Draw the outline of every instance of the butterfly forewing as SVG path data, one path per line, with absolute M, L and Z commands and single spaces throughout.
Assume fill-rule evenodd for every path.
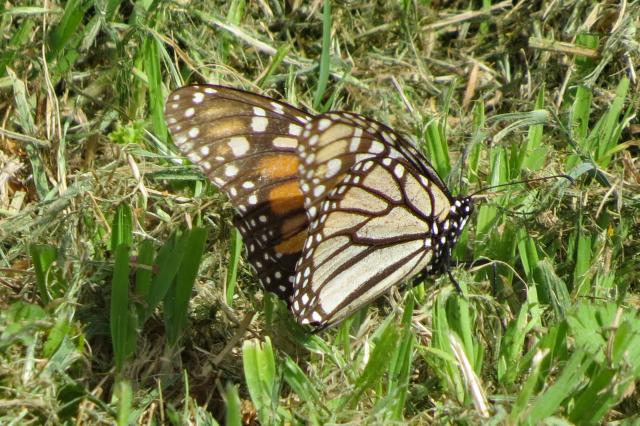
M 302 161 L 299 166 L 300 186 L 305 198 L 305 208 L 311 222 L 318 212 L 318 205 L 351 168 L 355 164 L 367 159 L 387 157 L 401 159 L 420 174 L 424 174 L 448 194 L 445 186 L 426 159 L 408 140 L 383 124 L 354 113 L 342 112 L 330 112 L 315 117 L 307 122 L 303 134 L 302 143 L 297 147 Z
M 286 300 L 290 299 L 294 267 L 307 234 L 308 223 L 303 204 L 303 195 L 300 190 L 298 173 L 299 157 L 296 151 L 306 122 L 312 118 L 304 112 L 284 103 L 248 92 L 215 85 L 184 86 L 170 95 L 164 112 L 174 143 L 217 186 L 224 191 L 237 211 L 235 222 L 243 237 L 249 253 L 248 260 L 257 272 L 263 285 Z

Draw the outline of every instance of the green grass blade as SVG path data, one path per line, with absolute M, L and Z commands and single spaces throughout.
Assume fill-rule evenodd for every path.
M 187 323 L 188 306 L 192 293 L 193 286 L 196 279 L 205 245 L 208 231 L 203 227 L 195 227 L 186 233 L 189 237 L 184 249 L 185 251 L 174 283 L 167 292 L 164 301 L 164 311 L 165 329 L 167 333 L 168 342 L 172 345 L 176 344 Z
M 146 301 L 146 310 L 143 318 L 143 322 L 150 317 L 153 312 L 158 305 L 164 298 L 175 278 L 181 264 L 189 238 L 189 233 L 185 232 L 181 233 L 175 232 L 160 249 L 153 264 L 158 266 L 158 273 L 153 277 L 151 288 Z
M 408 390 L 410 385 L 411 369 L 414 353 L 415 338 L 412 331 L 411 323 L 414 310 L 414 297 L 410 292 L 405 299 L 405 305 L 402 320 L 402 326 L 396 348 L 390 359 L 388 371 L 388 395 L 391 397 L 389 406 L 390 410 L 390 417 L 386 420 L 399 421 L 403 421 L 405 405 L 408 397 Z
M 510 413 L 510 424 L 522 424 L 526 423 L 528 405 L 532 396 L 535 395 L 535 392 L 541 379 L 541 365 L 547 353 L 541 351 L 537 351 L 533 359 L 532 365 L 528 372 L 526 380 L 522 386 Z
M 565 317 L 566 311 L 571 305 L 571 297 L 566 283 L 557 275 L 556 270 L 552 264 L 550 259 L 543 259 L 538 263 L 534 272 L 535 280 L 538 285 L 540 298 L 542 302 L 551 306 L 557 319 L 560 320 Z
M 513 168 L 511 176 L 519 176 L 522 168 L 534 171 L 538 170 L 545 164 L 548 148 L 543 144 L 544 124 L 540 123 L 536 123 L 529 126 L 526 143 L 521 151 L 520 157 Z M 538 93 L 535 105 L 536 110 L 543 110 L 544 106 L 544 85 Z
M 225 426 L 241 426 L 242 422 L 241 403 L 237 387 L 229 383 L 225 387 L 225 392 L 224 396 L 225 404 Z
M 570 126 L 571 135 L 579 147 L 581 147 L 585 152 L 589 149 L 586 145 L 589 127 L 589 120 L 591 112 L 591 108 L 593 99 L 593 93 L 589 88 L 581 85 L 576 88 L 576 95 L 571 109 Z
M 25 19 L 20 25 L 18 29 L 14 32 L 9 41 L 4 47 L 5 47 L 4 51 L 0 53 L 0 77 L 7 75 L 7 67 L 11 65 L 21 50 L 29 41 L 34 29 L 35 23 L 32 19 Z
M 149 294 L 153 277 L 153 267 L 154 269 L 153 261 L 155 252 L 153 243 L 150 239 L 145 239 L 139 244 L 136 262 L 136 278 L 135 295 L 141 300 L 146 300 Z
M 291 358 L 287 356 L 282 364 L 283 370 L 283 378 L 299 398 L 308 404 L 314 415 L 317 415 L 318 408 L 323 404 L 319 404 L 321 396 L 316 384 L 312 383 L 308 377 L 300 367 Z
M 447 312 L 447 302 L 449 297 L 454 297 L 449 293 L 442 292 L 437 297 L 433 313 L 433 334 L 431 344 L 431 353 L 436 355 L 431 362 L 432 368 L 436 371 L 442 387 L 446 389 L 457 401 L 462 402 L 465 398 L 465 392 L 462 379 L 458 365 L 449 340 L 451 329 Z
M 330 72 L 331 46 L 331 31 L 332 27 L 331 8 L 330 0 L 323 0 L 322 31 L 322 51 L 321 53 L 318 80 L 314 94 L 313 105 L 316 110 L 320 108 L 328 83 Z
M 426 125 L 426 129 L 424 135 L 424 140 L 428 157 L 434 167 L 440 176 L 448 176 L 451 169 L 449 150 L 442 123 L 437 120 L 433 119 Z
M 582 229 L 578 227 L 578 231 L 575 235 L 576 243 L 575 265 L 573 273 L 573 284 L 574 292 L 579 296 L 583 296 L 589 293 L 590 289 L 591 281 L 589 272 L 592 264 L 592 237 L 589 232 L 580 230 Z
M 537 424 L 543 419 L 551 415 L 560 407 L 567 397 L 570 397 L 575 390 L 581 386 L 583 382 L 583 376 L 586 371 L 591 365 L 589 357 L 585 352 L 580 350 L 575 352 L 569 359 L 553 384 L 547 390 L 540 394 L 530 406 L 526 417 L 526 421 L 531 424 Z
M 46 304 L 50 302 L 51 298 L 49 294 L 49 272 L 51 267 L 57 256 L 57 249 L 53 246 L 44 244 L 46 245 L 31 245 L 30 250 L 31 260 L 34 266 L 36 280 L 36 284 L 40 298 L 43 304 Z
M 233 302 L 237 280 L 238 267 L 241 256 L 243 244 L 240 232 L 236 228 L 232 232 L 229 244 L 230 246 L 230 253 L 225 284 L 225 301 L 228 306 L 233 306 Z
M 273 424 L 277 415 L 277 403 L 278 399 L 274 392 L 277 392 L 275 360 L 273 351 L 270 340 L 267 336 L 262 344 L 256 340 L 250 341 L 245 341 L 243 345 L 243 363 L 245 379 L 249 393 L 258 413 L 261 424 Z
M 598 162 L 602 167 L 606 167 L 612 159 L 605 154 L 614 148 L 619 142 L 620 131 L 619 128 L 620 116 L 622 112 L 630 84 L 629 80 L 626 77 L 621 79 L 617 87 L 615 95 L 605 116 L 603 124 L 600 131 L 595 138 L 597 145 L 595 157 Z
M 348 405 L 353 406 L 361 397 L 364 392 L 374 386 L 387 373 L 387 362 L 390 354 L 396 346 L 399 337 L 398 332 L 395 326 L 391 321 L 387 321 L 379 335 L 374 348 L 364 369 L 355 382 L 355 388 L 351 396 L 348 401 Z
M 51 57 L 56 57 L 60 55 L 71 39 L 76 37 L 79 34 L 82 21 L 86 12 L 93 2 L 84 0 L 71 0 L 65 4 L 64 13 L 60 20 L 50 33 L 48 48 Z
M 130 308 L 129 287 L 129 246 L 122 244 L 115 249 L 115 260 L 111 291 L 111 308 L 110 312 L 111 334 L 115 365 L 117 371 L 122 371 L 125 360 L 134 352 L 137 335 L 135 315 Z
M 289 46 L 281 46 L 277 51 L 273 57 L 266 71 L 257 84 L 258 87 L 264 87 L 268 86 L 272 76 L 280 66 L 287 55 L 289 51 Z
M 133 221 L 131 207 L 127 204 L 121 203 L 117 208 L 113 219 L 111 241 L 110 247 L 113 253 L 121 245 L 131 246 L 133 243 Z
M 130 424 L 129 419 L 131 412 L 133 401 L 133 392 L 131 384 L 128 380 L 119 380 L 115 386 L 115 395 L 117 399 L 117 420 L 116 422 L 118 426 L 126 426 Z
M 162 88 L 162 77 L 160 67 L 160 58 L 158 46 L 158 41 L 153 37 L 146 37 L 143 46 L 144 69 L 146 77 L 146 82 L 148 86 L 150 116 L 153 126 L 155 136 L 162 141 L 168 140 L 168 132 L 164 118 L 164 98 Z
M 467 174 L 469 181 L 474 183 L 479 182 L 480 169 L 480 161 L 482 146 L 486 138 L 486 121 L 484 103 L 481 101 L 475 103 L 472 111 L 473 123 L 473 131 L 472 142 L 468 157 L 468 172 Z
M 505 385 L 512 384 L 516 379 L 520 367 L 526 335 L 533 325 L 527 320 L 530 313 L 530 307 L 528 303 L 524 303 L 521 307 L 519 312 L 517 318 L 510 322 L 507 327 L 502 344 L 500 357 L 504 360 L 502 364 L 507 370 L 498 371 L 498 380 Z

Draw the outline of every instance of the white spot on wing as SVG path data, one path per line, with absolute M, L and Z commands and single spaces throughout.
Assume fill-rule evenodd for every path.
M 361 140 L 361 136 L 363 132 L 361 128 L 356 128 L 353 135 L 349 148 L 350 152 L 355 152 L 358 150 Z
M 282 148 L 296 148 L 298 144 L 296 139 L 294 138 L 282 137 L 277 137 L 273 139 L 273 144 L 275 147 Z
M 328 119 L 324 118 L 320 120 L 318 124 L 318 130 L 323 131 L 327 129 L 331 125 L 332 121 Z
M 238 168 L 235 166 L 231 164 L 230 164 L 225 167 L 225 175 L 229 177 L 233 177 L 237 175 L 238 171 Z
M 293 136 L 300 136 L 303 130 L 301 126 L 292 123 L 290 124 L 289 125 L 289 134 Z
M 185 111 L 184 115 L 187 119 L 188 118 L 192 117 L 195 113 L 195 109 L 192 107 L 191 107 L 186 110 Z
M 193 103 L 194 103 L 198 104 L 202 102 L 204 98 L 204 94 L 200 92 L 195 92 L 192 99 Z
M 370 148 L 369 147 L 369 152 L 376 154 L 378 154 L 384 152 L 384 145 L 381 143 L 377 141 L 373 141 L 375 142 L 372 142 Z
M 254 132 L 263 132 L 265 131 L 267 127 L 269 122 L 267 118 L 262 116 L 256 116 L 252 118 L 251 123 L 251 127 Z M 254 107 L 255 110 L 258 107 Z
M 236 157 L 246 154 L 250 147 L 249 142 L 246 137 L 241 136 L 237 136 L 229 139 L 227 143 Z
M 395 168 L 394 166 L 394 171 L 393 171 L 396 177 L 400 179 L 404 174 L 405 170 L 403 166 L 400 164 L 396 164 Z
M 330 178 L 336 175 L 340 170 L 342 163 L 340 159 L 335 158 L 328 161 L 327 166 L 327 170 L 325 176 L 326 178 Z

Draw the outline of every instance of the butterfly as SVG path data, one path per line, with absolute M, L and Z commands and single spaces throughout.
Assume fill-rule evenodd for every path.
M 200 167 L 207 178 L 227 195 L 236 211 L 234 222 L 244 239 L 249 262 L 264 287 L 286 301 L 298 322 L 320 329 L 336 324 L 398 284 L 407 281 L 421 273 L 434 274 L 447 271 L 452 250 L 473 210 L 472 197 L 453 196 L 424 155 L 406 138 L 380 122 L 350 112 L 331 112 L 313 115 L 280 101 L 253 93 L 218 85 L 196 85 L 183 87 L 170 94 L 165 107 L 165 116 L 174 143 L 189 160 Z

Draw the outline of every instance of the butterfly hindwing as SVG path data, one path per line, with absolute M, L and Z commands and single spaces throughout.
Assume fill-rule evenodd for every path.
M 433 264 L 434 247 L 438 246 L 438 227 L 434 228 L 433 203 L 428 184 L 424 184 L 410 165 L 402 160 L 386 157 L 365 160 L 356 164 L 322 203 L 318 216 L 312 224 L 297 270 L 292 308 L 300 323 L 322 326 L 338 321 L 378 297 L 392 286 L 409 278 Z
M 237 212 L 235 222 L 243 237 L 248 253 L 248 259 L 266 288 L 288 301 L 291 295 L 292 274 L 307 232 L 308 224 L 298 177 L 299 156 L 296 151 L 305 123 L 312 118 L 304 112 L 284 103 L 252 93 L 216 85 L 199 85 L 180 88 L 170 95 L 164 111 L 174 143 L 192 162 L 198 165 L 209 180 L 226 193 Z

